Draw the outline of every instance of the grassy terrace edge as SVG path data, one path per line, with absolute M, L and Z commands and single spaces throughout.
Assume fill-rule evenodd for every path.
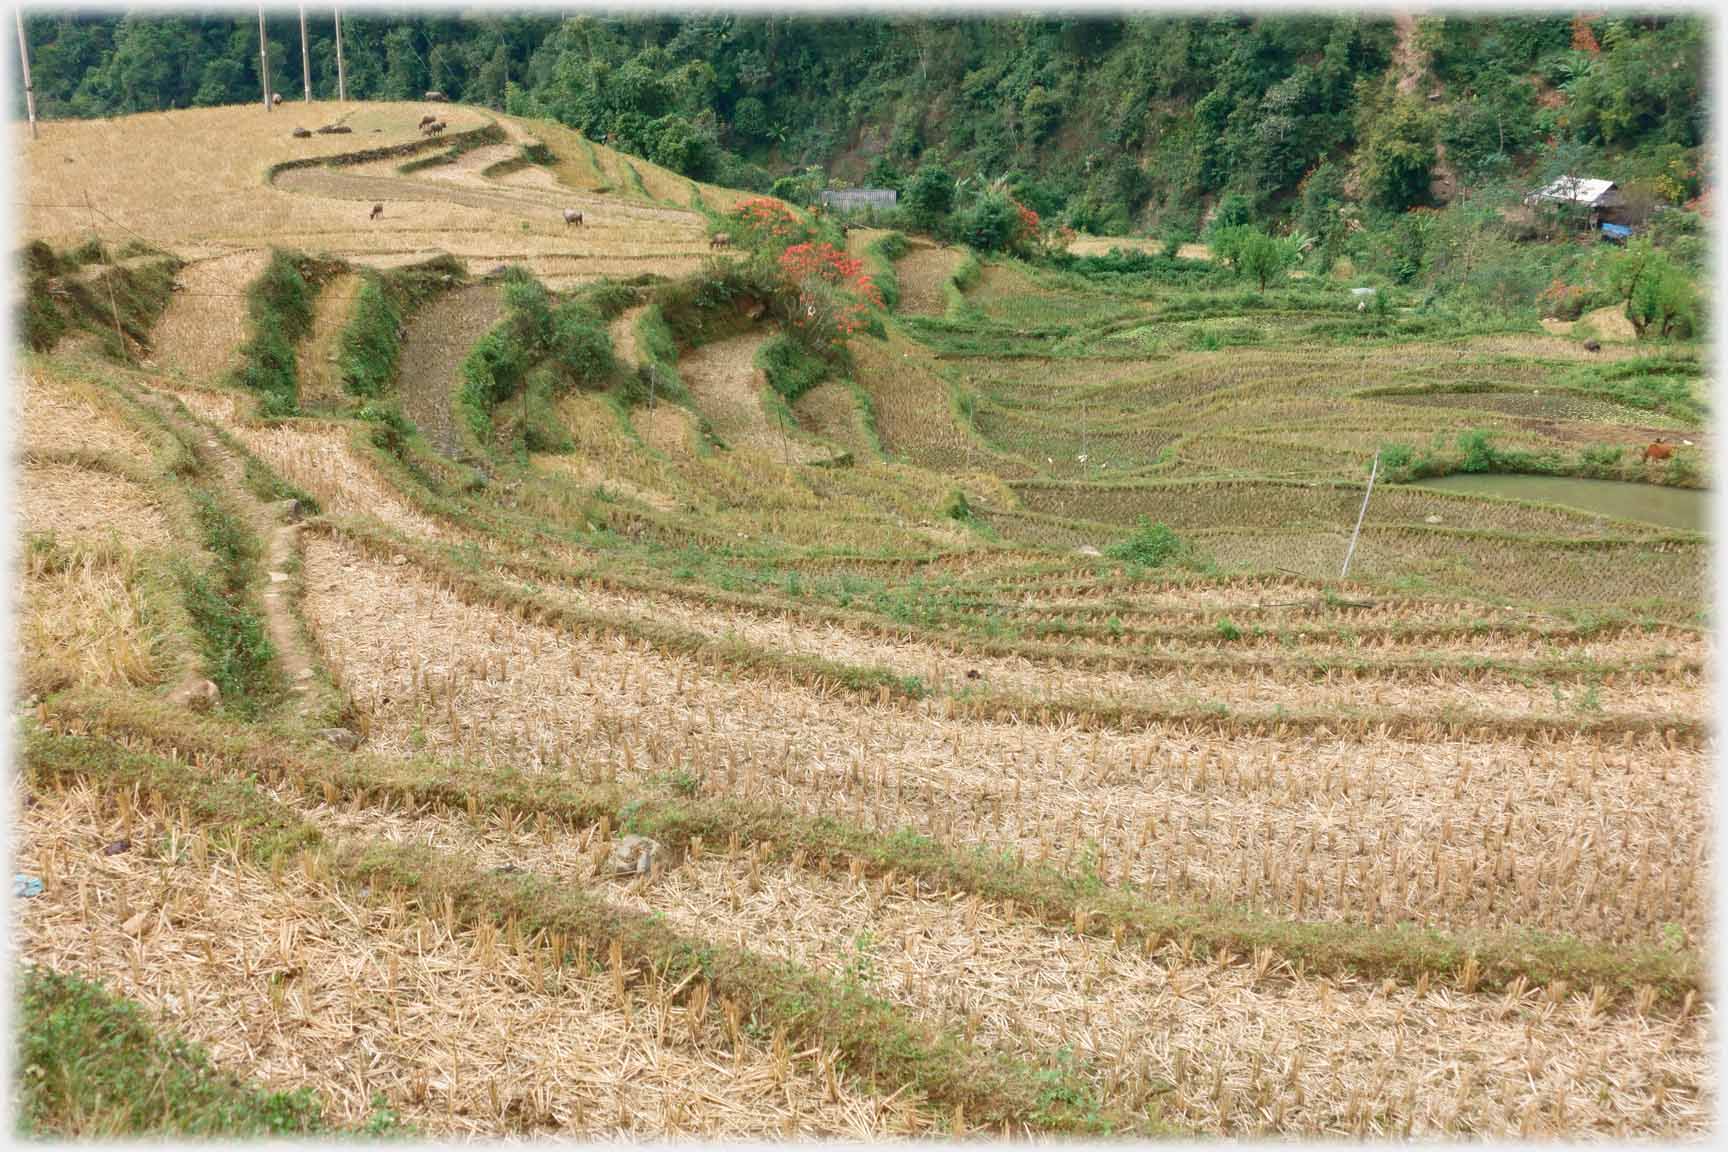
M 400 893 L 425 916 L 452 912 L 459 923 L 516 923 L 525 932 L 617 942 L 631 967 L 647 962 L 670 979 L 700 975 L 719 996 L 735 999 L 748 1018 L 786 1029 L 793 1040 L 833 1046 L 843 1055 L 850 1075 L 909 1088 L 927 1101 L 975 1125 L 1061 1134 L 1169 1134 L 1154 1116 L 1133 1116 L 1100 1104 L 1090 1084 L 1057 1064 L 1030 1064 L 1004 1054 L 986 1052 L 946 1031 L 910 1020 L 898 1008 L 848 983 L 743 949 L 681 934 L 651 915 L 623 909 L 576 885 L 527 874 L 488 873 L 428 849 L 369 840 L 335 839 L 244 780 L 213 779 L 191 764 L 138 753 L 104 739 L 51 733 L 33 725 L 25 732 L 23 764 L 27 781 L 42 788 L 82 781 L 105 791 L 131 790 L 198 824 L 222 828 L 233 849 L 263 863 L 313 854 L 310 868 L 355 890 Z
M 194 716 L 134 694 L 83 691 L 45 702 L 39 715 L 47 728 L 131 741 L 188 758 L 221 761 L 228 773 L 297 789 L 328 788 L 350 798 L 389 797 L 411 806 L 438 805 L 466 811 L 533 813 L 585 825 L 604 818 L 679 849 L 698 836 L 711 845 L 735 834 L 742 843 L 773 843 L 773 854 L 850 867 L 855 860 L 870 875 L 918 876 L 948 890 L 1013 904 L 1044 923 L 1102 937 L 1129 936 L 1151 947 L 1167 939 L 1188 940 L 1203 954 L 1248 957 L 1261 948 L 1312 973 L 1497 990 L 1521 978 L 1539 986 L 1563 980 L 1577 987 L 1600 984 L 1617 1002 L 1648 986 L 1669 1007 L 1706 988 L 1705 962 L 1696 954 L 1647 946 L 1601 945 L 1565 936 L 1527 931 L 1445 931 L 1408 926 L 1374 927 L 1326 921 L 1290 921 L 1227 905 L 1173 905 L 1043 865 L 1018 863 L 1008 856 L 958 849 L 906 830 L 885 834 L 826 816 L 805 816 L 776 805 L 737 800 L 645 796 L 614 784 L 576 784 L 545 774 L 471 767 L 455 761 L 347 755 L 283 730 L 254 735 L 254 728 Z
M 330 1134 L 325 1104 L 307 1087 L 288 1092 L 265 1090 L 215 1066 L 204 1048 L 154 1024 L 140 1005 L 93 982 L 29 962 L 18 967 L 18 1072 L 16 1134 L 26 1139 L 108 1139 L 146 1135 L 192 1137 L 260 1138 Z M 377 1114 L 364 1132 L 373 1136 L 392 1129 L 393 1119 L 387 1112 Z

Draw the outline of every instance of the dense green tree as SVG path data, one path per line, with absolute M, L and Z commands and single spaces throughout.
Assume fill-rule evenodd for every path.
M 936 164 L 927 164 L 920 167 L 906 184 L 901 199 L 910 222 L 916 227 L 932 230 L 938 227 L 947 217 L 952 208 L 954 193 L 954 180 L 946 169 Z
M 1567 16 L 1430 17 L 1419 30 L 1441 98 L 1430 105 L 1426 90 L 1395 98 L 1389 74 L 1397 36 L 1390 19 L 1358 14 L 1143 16 L 1110 19 L 738 16 L 628 17 L 368 12 L 344 19 L 349 92 L 355 99 L 415 99 L 430 86 L 466 101 L 554 119 L 644 156 L 677 159 L 681 171 L 724 173 L 759 186 L 812 164 L 856 181 L 880 154 L 889 166 L 870 178 L 913 172 L 927 154 L 958 178 L 1014 174 L 1016 195 L 1039 211 L 1097 231 L 1193 232 L 1207 207 L 1228 198 L 1255 218 L 1291 214 L 1313 222 L 1350 198 L 1330 180 L 1310 197 L 1313 172 L 1354 173 L 1353 194 L 1391 212 L 1424 203 L 1440 152 L 1470 195 L 1521 172 L 1525 180 L 1583 165 L 1624 182 L 1636 176 L 1672 202 L 1694 192 L 1703 130 L 1703 20 L 1689 15 L 1597 19 L 1591 25 L 1600 50 L 1573 49 Z M 27 17 L 40 112 L 46 117 L 91 116 L 258 99 L 257 17 L 236 14 L 37 14 Z M 300 40 L 292 13 L 270 18 L 272 82 L 285 95 L 298 90 Z M 328 97 L 336 90 L 330 17 L 310 12 L 313 90 Z M 1665 143 L 1684 154 L 1654 165 L 1644 159 Z M 1343 241 L 1309 223 L 1303 227 L 1331 249 Z

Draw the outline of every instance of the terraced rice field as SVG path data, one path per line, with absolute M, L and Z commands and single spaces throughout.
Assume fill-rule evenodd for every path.
M 1570 331 L 1338 337 L 1339 311 L 1302 285 L 1265 307 L 1152 285 L 1101 287 L 1048 267 L 993 260 L 955 285 L 966 252 L 915 241 L 894 269 L 901 305 L 848 343 L 850 362 L 780 410 L 756 361 L 775 321 L 740 308 L 705 239 L 744 194 L 692 183 L 554 125 L 450 108 L 452 133 L 487 132 L 443 163 L 404 166 L 450 145 L 267 173 L 282 161 L 415 145 L 416 103 L 314 108 L 356 133 L 297 142 L 253 108 L 64 124 L 24 151 L 32 200 L 44 202 L 103 147 L 124 148 L 98 199 L 188 262 L 138 363 L 108 362 L 77 337 L 23 359 L 19 375 L 21 787 L 15 868 L 43 884 L 13 907 L 21 959 L 98 982 L 158 1034 L 201 1043 L 219 1071 L 276 1091 L 308 1090 L 329 1127 L 364 1133 L 385 1113 L 421 1136 L 791 1140 L 985 1137 L 1696 1138 L 1712 1123 L 1711 768 L 1702 534 L 1560 506 L 1378 483 L 1347 580 L 1338 579 L 1372 453 L 1391 441 L 1451 453 L 1458 432 L 1483 427 L 1505 451 L 1634 444 L 1671 420 L 1697 473 L 1623 469 L 1621 479 L 1686 485 L 1707 474 L 1712 442 L 1696 421 L 1622 410 L 1604 398 Z M 269 409 L 238 377 L 271 247 L 315 258 L 289 400 Z M 548 346 L 478 424 L 457 399 L 487 333 L 524 332 Z M 244 157 L 208 160 L 211 211 L 169 203 L 190 157 L 180 131 L 227 131 Z M 549 290 L 545 325 L 507 310 L 497 271 L 514 264 Z M 89 223 L 31 210 L 26 237 L 79 243 Z M 357 304 L 365 285 L 388 294 L 387 323 Z

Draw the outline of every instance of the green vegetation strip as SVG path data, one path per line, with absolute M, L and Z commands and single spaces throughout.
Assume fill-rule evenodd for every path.
M 158 1034 L 138 1005 L 77 977 L 30 965 L 20 970 L 17 1085 L 18 1133 L 28 1138 L 83 1140 L 151 1136 L 250 1138 L 311 1135 L 325 1131 L 323 1103 L 307 1088 L 288 1093 L 263 1091 L 213 1067 L 204 1049 L 177 1036 Z
M 297 347 L 312 331 L 313 303 L 321 284 L 341 267 L 336 262 L 321 260 L 273 249 L 265 271 L 247 289 L 249 337 L 240 352 L 241 362 L 234 372 L 234 384 L 262 398 L 263 413 L 269 416 L 289 415 L 297 410 L 299 389 Z
M 824 859 L 845 869 L 857 860 L 870 875 L 894 874 L 1001 903 L 1010 902 L 1042 922 L 1102 937 L 1122 934 L 1152 944 L 1185 939 L 1204 954 L 1229 953 L 1245 959 L 1261 948 L 1317 974 L 1443 984 L 1497 990 L 1520 978 L 1541 986 L 1563 978 L 1574 988 L 1600 984 L 1617 1001 L 1648 985 L 1661 1003 L 1672 1005 L 1703 989 L 1706 971 L 1697 954 L 1660 948 L 1597 944 L 1538 932 L 1441 931 L 1405 925 L 1386 927 L 1285 920 L 1234 907 L 1167 904 L 1044 865 L 1018 863 L 1006 853 L 960 850 L 906 829 L 886 834 L 826 816 L 808 817 L 778 806 L 737 799 L 649 796 L 617 784 L 576 784 L 553 775 L 419 758 L 397 759 L 338 752 L 300 736 L 202 718 L 135 694 L 89 691 L 60 696 L 42 705 L 41 720 L 51 728 L 145 742 L 183 758 L 216 758 L 234 771 L 293 788 L 332 787 L 345 796 L 392 798 L 410 806 L 541 814 L 581 826 L 604 819 L 680 850 L 695 836 L 714 846 L 735 835 L 742 844 L 772 843 L 777 859 L 800 852 L 809 867 Z
M 899 1009 L 847 982 L 735 947 L 681 934 L 651 915 L 619 908 L 583 888 L 534 876 L 487 873 L 428 849 L 370 841 L 334 840 L 249 784 L 217 780 L 190 764 L 132 752 L 107 741 L 30 730 L 25 737 L 26 778 L 41 788 L 85 780 L 105 789 L 136 789 L 195 822 L 223 829 L 259 861 L 314 850 L 331 875 L 353 886 L 403 893 L 423 910 L 451 910 L 464 922 L 517 923 L 529 936 L 538 931 L 619 944 L 630 967 L 648 965 L 672 981 L 699 975 L 761 1025 L 785 1027 L 793 1041 L 839 1049 L 852 1074 L 911 1091 L 938 1107 L 960 1112 L 969 1125 L 1075 1134 L 1156 1133 L 1161 1127 L 1143 1118 L 1129 1118 L 1100 1106 L 1090 1085 L 1058 1065 L 1030 1065 L 1006 1055 L 987 1053 L 948 1033 L 911 1022 Z
M 949 718 L 1069 724 L 1084 730 L 1137 731 L 1163 727 L 1255 736 L 1317 733 L 1460 739 L 1522 739 L 1536 741 L 1571 735 L 1615 736 L 1630 733 L 1701 748 L 1707 729 L 1702 720 L 1664 715 L 1627 715 L 1592 717 L 1478 714 L 1459 711 L 1424 713 L 1384 710 L 1232 714 L 1224 705 L 1165 708 L 1102 703 L 1085 699 L 1036 699 L 1012 694 L 964 692 L 943 697 Z M 814 687 L 876 694 L 881 703 L 919 701 L 935 695 L 921 680 L 878 667 L 854 665 L 793 653 L 760 649 L 735 639 L 716 639 L 696 631 L 654 621 L 551 604 L 527 589 L 489 574 L 460 570 L 432 547 L 387 534 L 359 521 L 310 520 L 306 528 L 343 542 L 378 560 L 401 554 L 463 602 L 515 614 L 518 619 L 589 636 L 622 635 L 664 651 L 682 654 L 712 665 L 740 668 L 761 676 Z

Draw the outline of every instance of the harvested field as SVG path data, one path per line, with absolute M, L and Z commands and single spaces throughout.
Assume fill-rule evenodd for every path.
M 346 402 L 337 365 L 342 331 L 352 317 L 355 298 L 361 286 L 360 276 L 352 273 L 341 273 L 324 284 L 315 302 L 312 333 L 300 350 L 299 363 L 300 403 L 309 408 L 341 408 Z
M 52 534 L 60 543 L 104 543 L 112 539 L 129 548 L 167 547 L 171 540 L 170 525 L 151 494 L 135 482 L 112 474 L 70 464 L 52 463 L 26 464 L 19 475 L 19 506 L 25 533 Z
M 463 287 L 442 294 L 415 314 L 404 341 L 397 385 L 404 413 L 439 452 L 452 458 L 461 452 L 463 440 L 454 406 L 454 392 L 459 382 L 461 365 L 473 346 L 502 315 L 502 291 L 495 283 Z
M 201 865 L 134 831 L 137 849 L 107 857 L 97 849 L 125 831 L 108 803 L 82 788 L 41 801 L 20 829 L 20 866 L 54 877 L 53 893 L 23 906 L 19 929 L 23 953 L 35 962 L 97 978 L 210 1048 L 217 1061 L 270 1085 L 315 1088 L 345 1123 L 360 1123 L 369 1116 L 374 1092 L 427 1136 L 551 1130 L 588 1136 L 740 1139 L 790 1136 L 878 1139 L 915 1129 L 917 1114 L 844 1091 L 832 1103 L 815 1073 L 783 1068 L 760 1045 L 728 1046 L 717 1012 L 699 1029 L 664 1001 L 651 978 L 630 990 L 630 1006 L 619 1005 L 606 972 L 544 971 L 541 948 L 512 949 L 495 929 L 460 929 L 453 935 L 436 919 L 413 916 L 381 899 L 369 904 L 297 870 L 280 874 L 210 854 Z M 369 1055 L 362 1069 L 347 1057 L 357 1048 Z M 198 833 L 177 829 L 182 845 Z
M 679 373 L 716 437 L 726 446 L 786 461 L 809 463 L 834 456 L 832 447 L 814 444 L 798 436 L 796 428 L 787 429 L 771 421 L 763 401 L 768 385 L 753 359 L 771 333 L 762 330 L 705 345 L 680 358 Z
M 394 529 L 429 539 L 439 539 L 446 533 L 433 521 L 399 499 L 349 445 L 350 430 L 344 426 L 319 426 L 295 421 L 263 425 L 240 425 L 230 429 L 250 452 L 270 465 L 277 473 L 315 497 L 325 512 L 343 516 L 374 517 Z
M 91 550 L 79 550 L 52 560 L 35 553 L 27 559 L 19 623 L 19 642 L 24 690 L 35 696 L 74 687 L 146 687 L 158 681 L 164 671 L 162 647 L 141 582 L 143 578 L 135 558 L 127 554 L 107 555 Z
M 830 380 L 817 385 L 800 397 L 793 407 L 802 427 L 813 435 L 837 444 L 856 460 L 869 460 L 875 453 L 856 399 L 850 387 L 845 382 Z
M 894 266 L 900 293 L 897 309 L 899 313 L 910 315 L 941 316 L 947 308 L 946 286 L 963 256 L 962 250 L 915 242 Z
M 327 659 L 373 712 L 370 737 L 379 751 L 403 754 L 422 749 L 544 770 L 571 762 L 637 779 L 685 763 L 703 766 L 697 780 L 718 793 L 762 794 L 802 809 L 821 804 L 883 830 L 905 825 L 941 839 L 1070 861 L 1083 849 L 1111 882 L 1126 877 L 1154 892 L 1231 899 L 1310 918 L 1392 923 L 1409 919 L 1456 928 L 1527 924 L 1603 939 L 1651 939 L 1666 922 L 1702 930 L 1704 825 L 1671 814 L 1703 811 L 1707 756 L 1576 738 L 1532 749 L 1515 741 L 1421 742 L 1375 738 L 1194 738 L 1172 730 L 1090 734 L 1042 724 L 953 722 L 930 712 L 911 716 L 829 698 L 809 688 L 733 680 L 618 638 L 589 640 L 461 602 L 418 577 L 321 539 L 308 542 L 306 611 Z M 1516 812 L 1500 798 L 1523 797 Z
M 174 295 L 154 334 L 151 362 L 188 383 L 213 382 L 236 365 L 239 349 L 246 339 L 247 287 L 261 274 L 269 259 L 268 251 L 256 249 L 192 263 L 181 270 L 179 279 L 186 289 Z
M 1047 247 L 1084 214 L 1100 230 L 1193 225 L 1147 166 L 1144 213 L 1117 212 L 1118 177 L 1087 156 L 1083 214 L 1064 183 L 990 183 L 955 137 L 952 247 L 912 231 L 895 269 L 898 315 L 854 299 L 885 235 L 755 193 L 701 184 L 555 123 L 498 116 L 476 103 L 367 102 L 52 120 L 21 150 L 31 277 L 15 304 L 33 346 L 20 374 L 19 729 L 24 755 L 15 934 L 23 960 L 98 982 L 103 1013 L 137 1001 L 125 1083 L 153 1084 L 115 1134 L 149 1138 L 180 1097 L 154 1036 L 208 1044 L 220 1074 L 326 1101 L 330 1132 L 486 1139 L 1305 1138 L 1696 1138 L 1712 1122 L 1711 795 L 1709 540 L 1688 517 L 1715 482 L 1708 343 L 1680 327 L 1639 341 L 1620 315 L 1536 324 L 1546 300 L 1611 299 L 1605 249 L 1503 234 L 1453 206 L 1422 217 L 1447 244 L 1405 245 L 1377 210 L 1261 283 L 1191 243 L 1173 260 L 1066 260 Z M 156 282 L 117 301 L 145 363 L 115 361 L 84 289 L 142 242 L 182 262 L 163 316 Z M 773 178 L 825 148 L 761 90 L 776 140 L 724 115 L 714 171 Z M 44 1072 L 23 1086 L 79 1132 L 102 1127 L 113 1102 Z M 908 125 L 848 141 L 836 175 L 875 182 Z M 1043 213 L 1043 231 L 988 253 L 995 211 L 986 194 Z M 259 273 L 281 252 L 306 257 L 312 314 Z M 1050 88 L 1042 147 L 1080 148 L 1067 91 Z M 1075 236 L 1069 253 L 1163 252 L 1162 238 Z M 581 116 L 662 157 L 679 132 L 631 129 L 600 110 Z M 1268 184 L 1266 230 L 1294 236 L 1312 216 Z M 755 363 L 782 324 L 785 338 L 786 404 Z M 517 68 L 509 103 L 571 113 Z M 504 270 L 539 280 L 501 328 Z M 1689 267 L 1701 244 L 1676 216 L 1665 259 Z M 487 333 L 491 381 L 463 381 L 463 363 Z M 1184 96 L 1151 108 L 1159 133 L 1182 133 Z M 343 119 L 354 133 L 294 139 L 291 127 Z M 378 269 L 382 297 L 356 309 L 361 269 Z M 427 112 L 450 122 L 443 140 L 416 131 Z M 680 387 L 638 369 L 675 362 Z
M 14 450 L 21 453 L 49 453 L 73 451 L 107 453 L 131 462 L 144 463 L 150 458 L 151 447 L 140 433 L 108 407 L 80 394 L 81 389 L 38 372 L 27 372 L 16 381 L 13 411 L 20 433 Z
M 1222 964 L 1198 960 L 1173 941 L 1153 954 L 1038 924 L 988 901 L 921 891 L 916 882 L 855 879 L 782 863 L 757 863 L 748 850 L 731 856 L 718 844 L 700 860 L 686 860 L 651 885 L 610 881 L 622 901 L 685 928 L 858 980 L 919 1016 L 972 1033 L 990 1046 L 1028 1054 L 1068 1047 L 1101 1091 L 1129 1103 L 1161 1082 L 1177 1087 L 1176 1117 L 1215 1131 L 1262 1135 L 1510 1137 L 1519 1133 L 1529 1113 L 1566 1096 L 1574 1122 L 1597 1134 L 1683 1134 L 1708 1115 L 1706 1020 L 1678 1021 L 1595 1007 L 1587 989 L 1557 1001 L 1536 987 L 1511 996 L 1385 989 L 1371 982 L 1303 977 L 1272 958 L 1238 956 Z M 428 845 L 452 856 L 543 875 L 585 875 L 592 870 L 595 830 L 543 837 L 527 826 L 494 818 L 404 817 L 321 809 L 316 819 L 347 832 L 375 832 L 399 843 Z M 1491 1056 L 1468 1071 L 1456 1057 L 1463 1050 Z

